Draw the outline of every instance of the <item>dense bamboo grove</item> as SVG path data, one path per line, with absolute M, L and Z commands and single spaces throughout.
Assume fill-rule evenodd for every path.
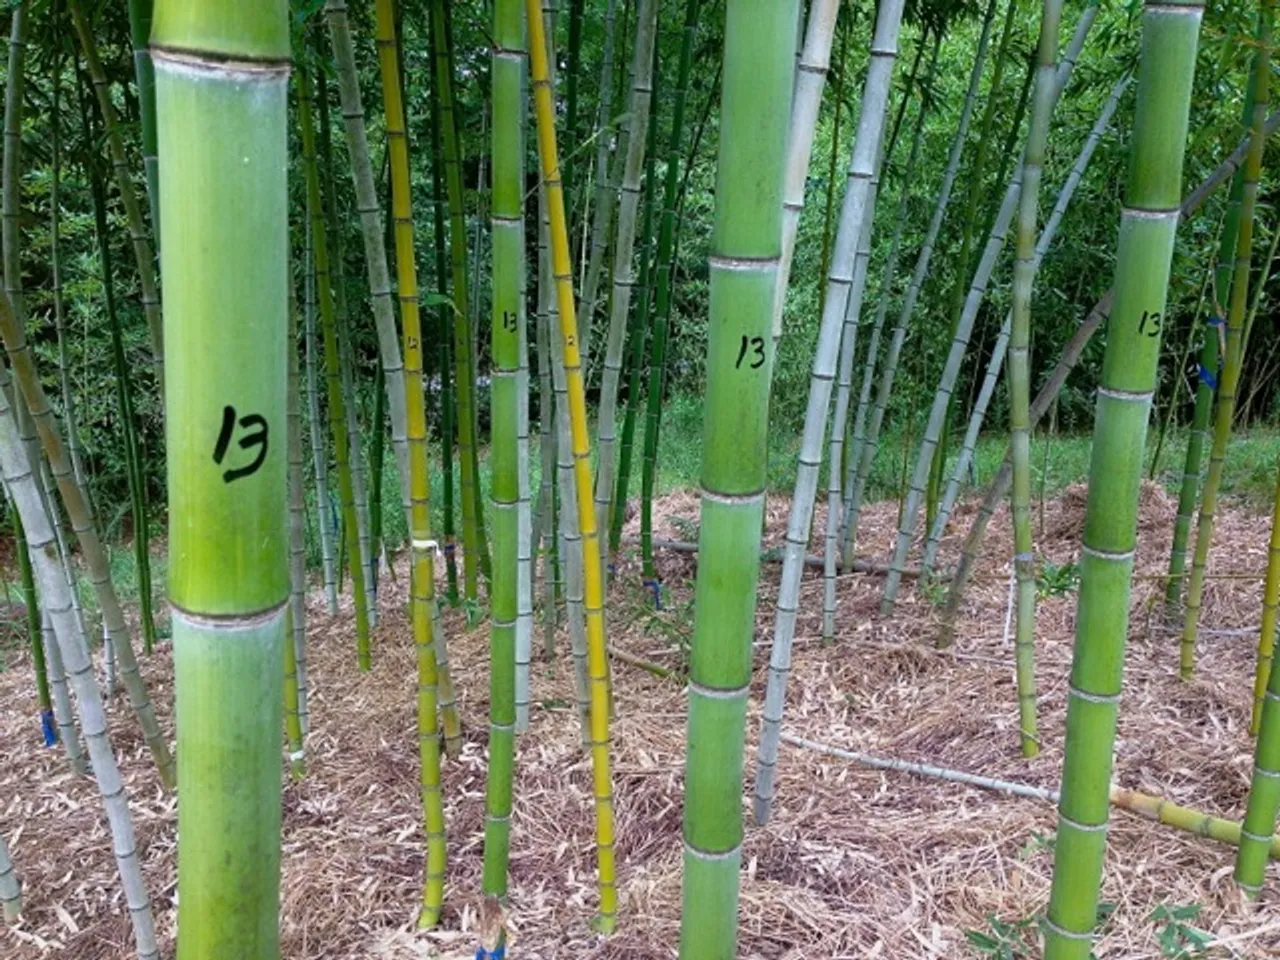
M 1277 249 L 1270 85 L 1274 4 L 1148 3 L 1133 11 L 1085 2 L 634 0 L 498 0 L 482 8 L 436 0 L 129 0 L 9 4 L 0 192 L 0 474 L 4 477 L 0 680 L 25 688 L 20 750 L 81 789 L 92 771 L 118 889 L 100 890 L 133 937 L 120 956 L 276 960 L 301 920 L 287 884 L 291 817 L 336 815 L 317 769 L 333 762 L 331 644 L 342 648 L 343 691 L 373 713 L 392 697 L 400 720 L 370 731 L 382 760 L 360 757 L 370 809 L 399 799 L 380 769 L 411 770 L 412 817 L 394 829 L 415 855 L 395 868 L 372 856 L 344 881 L 364 892 L 408 870 L 420 892 L 397 932 L 425 950 L 464 940 L 480 959 L 530 954 L 541 910 L 567 873 L 594 920 L 555 934 L 579 944 L 652 927 L 687 960 L 738 957 L 744 904 L 759 909 L 758 847 L 792 844 L 796 809 L 822 823 L 821 797 L 791 770 L 798 750 L 884 772 L 881 790 L 909 798 L 919 776 L 1058 806 L 1042 903 L 1021 922 L 1044 958 L 1088 960 L 1099 932 L 1112 807 L 1203 838 L 1204 873 L 1233 869 L 1246 900 L 1266 895 L 1280 799 L 1280 672 L 1273 669 L 1280 594 L 1280 497 L 1273 437 L 1280 356 L 1271 262 Z M 811 740 L 795 731 L 816 700 L 840 702 L 855 732 L 882 691 L 825 684 L 886 636 L 931 672 L 965 669 L 965 613 L 985 588 L 1008 593 L 1004 678 L 979 705 L 986 758 L 1018 763 L 1038 785 Z M 1213 583 L 1248 578 L 1257 639 L 1221 753 L 1252 772 L 1248 797 L 1209 798 L 1207 812 L 1125 784 L 1115 771 L 1128 641 L 1140 621 L 1164 677 L 1201 685 L 1219 669 Z M 22 797 L 0 796 L 0 910 L 20 943 L 47 899 Z M 1274 512 L 1236 551 L 1268 559 L 1266 572 L 1221 574 L 1224 512 L 1249 510 L 1257 486 Z M 1083 513 L 1066 566 L 1044 551 L 1049 491 L 1078 478 Z M 1167 525 L 1156 589 L 1139 611 L 1134 585 L 1141 523 Z M 1067 596 L 1073 656 L 1046 657 L 1041 604 Z M 684 806 L 652 800 L 652 755 L 678 729 L 679 762 L 661 761 Z M 679 870 L 680 894 L 653 894 L 654 850 Z M 675 710 L 638 706 L 638 682 L 681 693 Z M 538 819 L 563 794 L 590 828 Z M 176 889 L 160 889 L 158 849 L 176 850 Z M 138 811 L 168 804 L 177 821 L 134 826 Z M 904 669 L 892 696 L 910 699 L 928 678 Z M 875 805 L 834 833 L 877 832 Z M 1167 521 L 1141 513 L 1149 495 L 1175 502 Z M 696 521 L 668 512 L 682 494 L 696 498 Z M 915 882 L 886 865 L 874 882 L 888 888 Z M 795 663 L 824 663 L 821 690 Z M 949 653 L 911 651 L 924 635 Z M 747 774 L 755 823 L 742 818 Z

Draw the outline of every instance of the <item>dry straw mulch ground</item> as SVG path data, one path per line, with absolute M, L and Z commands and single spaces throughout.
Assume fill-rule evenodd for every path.
M 328 618 L 318 593 L 309 603 L 313 723 L 306 780 L 284 786 L 283 953 L 291 959 L 473 957 L 481 861 L 488 638 L 451 614 L 447 621 L 467 737 L 465 751 L 444 769 L 451 871 L 442 931 L 414 933 L 422 867 L 412 644 L 402 610 L 404 580 L 384 589 L 372 674 L 358 673 L 349 617 Z M 1054 812 L 1048 804 L 866 769 L 783 745 L 776 814 L 767 827 L 746 830 L 739 956 L 746 958 L 955 958 L 983 956 L 966 943 L 966 931 L 993 932 L 993 921 L 1017 928 L 1028 945 L 1049 890 Z M 880 577 L 855 575 L 839 579 L 838 643 L 821 646 L 821 579 L 806 580 L 788 701 L 788 730 L 833 745 L 1049 786 L 1058 778 L 1075 595 L 1047 598 L 1040 604 L 1038 645 L 1043 756 L 1028 762 L 1018 755 L 1011 647 L 1004 637 L 1011 531 L 1001 510 L 951 652 L 932 648 L 938 607 L 908 583 L 893 618 L 877 617 Z M 603 942 L 588 930 L 595 901 L 589 764 L 580 750 L 564 631 L 554 661 L 535 663 L 533 729 L 520 741 L 509 919 L 515 957 L 653 960 L 675 957 L 678 944 L 685 697 L 680 685 L 615 661 L 617 700 L 614 746 L 622 916 L 617 935 Z M 1152 614 L 1162 585 L 1149 578 L 1137 583 L 1115 769 L 1118 782 L 1226 817 L 1241 816 L 1253 763 L 1247 723 L 1261 589 L 1260 579 L 1215 579 L 1205 594 L 1204 625 L 1225 632 L 1204 638 L 1195 681 L 1177 680 L 1177 639 Z M 0 823 L 24 879 L 27 908 L 20 925 L 0 932 L 0 957 L 114 960 L 130 956 L 130 936 L 94 784 L 69 777 L 58 751 L 40 748 L 29 667 L 12 657 L 0 680 Z M 1280 957 L 1280 876 L 1255 909 L 1242 906 L 1231 881 L 1232 850 L 1126 814 L 1114 814 L 1103 899 L 1113 908 L 1096 952 L 1099 958 L 1159 958 L 1157 906 L 1201 905 L 1194 924 L 1218 938 L 1206 957 Z M 119 699 L 113 705 L 113 742 L 123 761 L 158 924 L 170 953 L 174 929 L 176 800 L 160 791 L 137 729 Z M 694 557 L 664 553 L 665 610 L 653 612 L 633 559 L 618 571 L 611 599 L 611 639 L 628 653 L 675 667 L 689 635 Z M 1220 512 L 1211 572 L 1260 574 L 1266 562 L 1267 520 L 1239 508 Z M 1073 487 L 1046 505 L 1036 545 L 1055 565 L 1073 561 L 1078 550 L 1085 492 Z M 744 808 L 751 778 L 779 567 L 767 563 L 761 580 Z M 1158 487 L 1143 493 L 1138 572 L 1153 575 L 1166 564 L 1174 506 Z M 867 508 L 861 553 L 883 558 L 891 544 L 897 509 L 888 503 Z M 697 499 L 680 493 L 662 502 L 660 535 L 686 539 L 697 522 Z M 164 721 L 170 723 L 170 654 L 163 648 L 144 667 Z M 771 498 L 766 546 L 780 543 L 789 504 Z M 975 505 L 962 503 L 943 561 L 952 562 Z

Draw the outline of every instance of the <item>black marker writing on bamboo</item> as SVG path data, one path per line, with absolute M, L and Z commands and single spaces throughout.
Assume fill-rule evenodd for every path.
M 251 431 L 239 439 L 239 447 L 244 450 L 258 447 L 257 455 L 248 465 L 224 471 L 222 476 L 225 483 L 229 484 L 239 479 L 250 476 L 259 470 L 265 460 L 268 450 L 268 423 L 260 414 L 249 414 L 239 418 L 238 423 L 241 428 Z M 226 455 L 237 423 L 236 412 L 234 406 L 226 405 L 223 411 L 222 426 L 213 454 L 214 464 L 221 465 Z

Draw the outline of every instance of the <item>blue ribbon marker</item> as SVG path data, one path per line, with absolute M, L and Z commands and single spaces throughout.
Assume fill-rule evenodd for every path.
M 505 946 L 500 946 L 492 951 L 488 951 L 482 946 L 477 949 L 475 960 L 505 960 Z
M 647 578 L 643 580 L 644 586 L 650 591 L 653 597 L 655 609 L 661 611 L 662 609 L 661 592 L 661 588 L 657 580 Z
M 1212 390 L 1216 391 L 1218 388 L 1218 380 L 1217 376 L 1202 365 L 1198 365 L 1198 374 L 1199 380 L 1208 386 Z
M 52 710 L 46 710 L 41 712 L 41 724 L 45 747 L 53 747 L 58 741 L 58 734 Z
M 1215 314 L 1211 314 L 1205 321 L 1207 326 L 1216 327 L 1225 326 L 1226 322 L 1224 318 Z

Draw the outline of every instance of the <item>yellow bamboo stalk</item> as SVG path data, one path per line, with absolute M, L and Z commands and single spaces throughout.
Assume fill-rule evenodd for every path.
M 586 618 L 590 691 L 590 732 L 595 803 L 600 907 L 595 926 L 601 933 L 611 933 L 616 925 L 617 899 L 614 854 L 614 829 L 609 747 L 609 701 L 601 555 L 592 494 L 589 438 L 562 184 L 557 153 L 553 97 L 549 76 L 546 40 L 539 0 L 525 0 L 529 37 L 531 71 L 541 169 L 549 209 L 552 263 L 558 306 L 567 386 L 579 523 L 584 563 L 584 602 Z
M 440 779 L 440 742 L 436 716 L 439 696 L 439 675 L 432 614 L 435 605 L 433 541 L 431 537 L 429 510 L 430 491 L 422 378 L 423 364 L 411 201 L 408 152 L 392 0 L 376 0 L 376 32 L 382 82 L 392 188 L 392 206 L 405 370 L 412 563 L 412 619 L 418 666 L 418 724 L 421 788 L 427 844 L 427 853 L 420 928 L 433 928 L 439 919 L 443 897 L 446 862 L 445 828 Z

